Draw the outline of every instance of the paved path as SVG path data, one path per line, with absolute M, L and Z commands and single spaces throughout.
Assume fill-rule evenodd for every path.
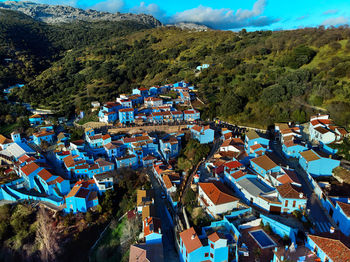
M 152 171 L 148 172 L 155 194 L 155 206 L 157 215 L 161 220 L 161 226 L 163 237 L 163 245 L 164 261 L 169 262 L 178 262 L 179 258 L 175 248 L 174 231 L 174 227 L 171 222 L 166 212 L 166 206 L 165 200 L 161 198 L 161 193 L 164 191 L 154 176 Z

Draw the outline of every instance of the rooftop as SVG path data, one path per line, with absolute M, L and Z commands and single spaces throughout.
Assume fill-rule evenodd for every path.
M 238 201 L 238 198 L 237 198 L 233 196 L 231 191 L 222 183 L 218 181 L 212 181 L 214 182 L 204 183 L 199 183 L 199 186 L 213 203 L 217 205 Z

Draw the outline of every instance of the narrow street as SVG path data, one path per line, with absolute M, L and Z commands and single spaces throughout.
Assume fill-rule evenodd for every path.
M 175 248 L 174 233 L 174 228 L 166 210 L 167 206 L 166 199 L 161 199 L 161 194 L 163 190 L 161 186 L 156 179 L 152 171 L 148 172 L 151 182 L 151 183 L 155 193 L 155 207 L 157 215 L 160 218 L 163 237 L 163 245 L 164 261 L 171 262 L 178 262 L 179 258 L 177 252 Z
M 310 210 L 309 214 L 311 218 L 315 225 L 316 230 L 320 232 L 328 232 L 332 225 L 329 219 L 328 215 L 320 202 L 318 198 L 314 193 L 312 188 L 307 178 L 307 174 L 300 166 L 297 160 L 289 159 L 285 158 L 282 152 L 280 143 L 273 143 L 271 147 L 276 154 L 287 164 L 294 169 L 297 175 L 302 186 L 303 190 L 307 196 L 308 200 L 307 205 L 307 209 Z

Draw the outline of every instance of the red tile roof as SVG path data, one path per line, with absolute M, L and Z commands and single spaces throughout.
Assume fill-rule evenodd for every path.
M 215 242 L 214 243 L 220 239 L 226 239 L 223 235 L 217 232 L 216 232 L 212 233 L 212 234 L 208 236 L 208 238 L 211 242 Z
M 323 237 L 313 235 L 309 235 L 309 238 L 334 262 L 350 262 L 350 249 L 339 240 Z
M 306 197 L 300 187 L 298 187 L 290 183 L 286 183 L 276 187 L 277 190 L 281 196 L 281 197 L 285 198 L 294 199 L 306 199 Z
M 200 187 L 203 191 L 214 204 L 217 205 L 233 202 L 239 200 L 237 198 L 231 195 L 231 192 L 225 185 L 218 181 L 212 181 L 214 182 L 204 183 L 199 183 Z
M 120 109 L 119 112 L 132 112 L 135 110 L 132 108 L 123 108 L 125 109 Z
M 247 173 L 240 170 L 238 171 L 237 171 L 230 175 L 233 177 L 233 178 L 237 180 L 238 179 L 246 175 Z
M 337 201 L 337 203 L 347 217 L 350 217 L 350 205 L 349 203 L 345 203 L 343 202 Z
M 144 225 L 144 235 L 145 237 L 153 233 L 155 233 L 160 234 L 161 224 L 161 220 L 158 218 L 152 217 L 148 217 L 143 221 Z
M 270 157 L 266 155 L 262 155 L 262 156 L 249 160 L 265 170 L 269 170 L 277 166 L 277 165 Z
M 39 173 L 38 171 L 38 175 L 45 181 L 46 181 L 52 177 L 52 175 L 48 170 L 44 169 L 42 169 Z
M 236 161 L 231 161 L 229 162 L 228 162 L 224 164 L 225 166 L 226 167 L 230 169 L 236 169 L 242 166 L 242 164 L 240 162 Z
M 202 247 L 202 244 L 198 236 L 193 227 L 190 228 L 180 233 L 180 237 L 185 247 L 187 252 L 190 253 L 199 248 Z
M 39 168 L 39 166 L 34 162 L 32 162 L 28 164 L 21 168 L 21 171 L 28 176 L 29 175 Z
M 32 134 L 36 137 L 41 137 L 45 136 L 54 135 L 54 133 L 55 132 L 51 131 L 42 130 L 42 131 L 35 133 Z

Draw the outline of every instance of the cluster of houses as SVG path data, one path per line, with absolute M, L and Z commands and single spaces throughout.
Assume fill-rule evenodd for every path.
M 221 135 L 222 143 L 220 148 L 211 160 L 207 162 L 206 166 L 212 177 L 200 183 L 197 175 L 192 182 L 197 184 L 197 199 L 198 203 L 214 221 L 209 227 L 203 227 L 200 235 L 192 227 L 181 232 L 178 241 L 179 253 L 181 261 L 253 261 L 258 258 L 265 258 L 260 261 L 347 261 L 350 257 L 350 247 L 348 239 L 350 230 L 350 203 L 347 192 L 340 193 L 342 186 L 338 186 L 336 191 L 331 189 L 336 183 L 328 181 L 332 176 L 332 170 L 339 165 L 339 160 L 334 159 L 333 155 L 326 152 L 324 148 L 314 148 L 308 143 L 303 142 L 301 127 L 289 124 L 275 124 L 275 139 L 281 142 L 281 156 L 272 150 L 274 142 L 265 135 L 252 130 L 247 132 L 243 140 L 231 131 L 223 127 Z M 282 156 L 288 159 L 295 158 L 308 177 L 320 201 L 339 228 L 337 231 L 330 225 L 317 225 L 319 234 L 314 232 L 306 235 L 306 241 L 297 242 L 297 234 L 299 229 L 288 223 L 288 219 L 277 221 L 274 217 L 278 214 L 288 215 L 296 211 L 305 214 L 308 200 L 297 175 L 296 171 L 284 163 Z M 287 237 L 292 242 L 286 247 L 284 241 Z M 254 213 L 248 206 L 254 207 Z M 259 219 L 253 216 L 259 214 Z
M 186 106 L 190 106 L 190 101 L 195 98 L 194 87 L 189 85 L 187 82 L 182 81 L 171 85 L 159 86 L 155 86 L 148 88 L 141 87 L 132 90 L 132 94 L 128 95 L 120 95 L 115 102 L 108 102 L 103 105 L 98 113 L 99 121 L 107 123 L 114 123 L 118 120 L 120 124 L 136 124 L 151 123 L 156 124 L 178 122 L 184 122 L 182 121 L 192 122 L 200 119 L 200 112 L 190 108 L 186 110 L 180 111 L 176 109 L 176 105 L 181 104 Z M 169 91 L 175 92 L 178 96 L 178 98 L 172 99 L 166 96 Z

